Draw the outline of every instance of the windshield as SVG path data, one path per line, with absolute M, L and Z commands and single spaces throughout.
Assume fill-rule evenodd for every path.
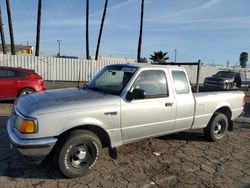
M 218 74 L 217 72 L 215 76 L 217 77 L 230 78 L 234 78 L 235 74 L 234 72 L 223 71 L 219 71 Z
M 86 86 L 87 88 L 106 93 L 110 94 L 119 95 L 130 79 L 136 71 L 137 70 L 135 67 L 131 67 L 126 65 L 116 66 L 118 65 L 114 65 L 112 66 L 108 66 L 101 70 Z

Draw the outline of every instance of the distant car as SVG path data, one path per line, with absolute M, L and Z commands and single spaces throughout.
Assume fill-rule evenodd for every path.
M 32 70 L 20 68 L 6 67 L 0 67 L 0 99 L 13 99 L 19 96 L 27 94 L 30 94 L 34 92 L 40 92 L 45 90 L 44 86 L 44 82 L 42 78 Z
M 220 71 L 216 73 L 216 74 L 211 77 L 209 77 L 205 78 L 204 83 L 203 82 L 204 87 L 210 88 L 227 89 L 232 89 L 235 87 L 241 88 L 242 77 L 243 77 L 241 73 L 233 71 L 227 70 L 229 71 Z
M 239 74 L 241 75 L 241 88 L 243 89 L 250 88 L 250 81 L 246 76 L 244 73 Z

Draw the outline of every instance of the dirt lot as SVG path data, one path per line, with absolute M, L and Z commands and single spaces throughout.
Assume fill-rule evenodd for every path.
M 246 107 L 247 113 L 245 118 L 240 118 L 235 121 L 236 130 L 227 134 L 225 138 L 217 143 L 208 142 L 199 130 L 193 133 L 189 132 L 185 132 L 168 136 L 146 140 L 123 146 L 118 149 L 119 154 L 117 160 L 111 160 L 108 155 L 106 150 L 102 151 L 102 156 L 94 171 L 86 176 L 75 179 L 64 179 L 56 170 L 51 162 L 47 162 L 40 165 L 35 165 L 31 164 L 20 156 L 15 149 L 11 149 L 7 138 L 5 126 L 13 102 L 5 102 L 0 104 L 0 187 L 101 187 L 250 187 L 250 120 L 246 117 L 250 117 L 249 103 Z M 53 88 L 76 86 L 76 83 L 47 83 L 46 88 Z

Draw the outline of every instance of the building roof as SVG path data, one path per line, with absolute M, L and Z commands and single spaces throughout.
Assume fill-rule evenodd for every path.
M 15 45 L 15 49 L 17 52 L 25 49 L 33 49 L 33 46 L 29 45 Z M 7 51 L 10 51 L 11 49 L 11 45 L 10 44 L 6 44 Z M 3 51 L 2 46 L 2 44 L 0 44 L 0 51 L 2 52 Z

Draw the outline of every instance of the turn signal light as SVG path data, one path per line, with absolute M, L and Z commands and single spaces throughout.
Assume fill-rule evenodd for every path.
M 244 96 L 242 102 L 242 107 L 244 107 L 246 103 L 246 96 Z
M 35 123 L 31 120 L 27 120 L 21 119 L 23 120 L 19 121 L 19 123 L 15 126 L 17 130 L 21 133 L 27 134 L 36 133 L 36 127 Z

